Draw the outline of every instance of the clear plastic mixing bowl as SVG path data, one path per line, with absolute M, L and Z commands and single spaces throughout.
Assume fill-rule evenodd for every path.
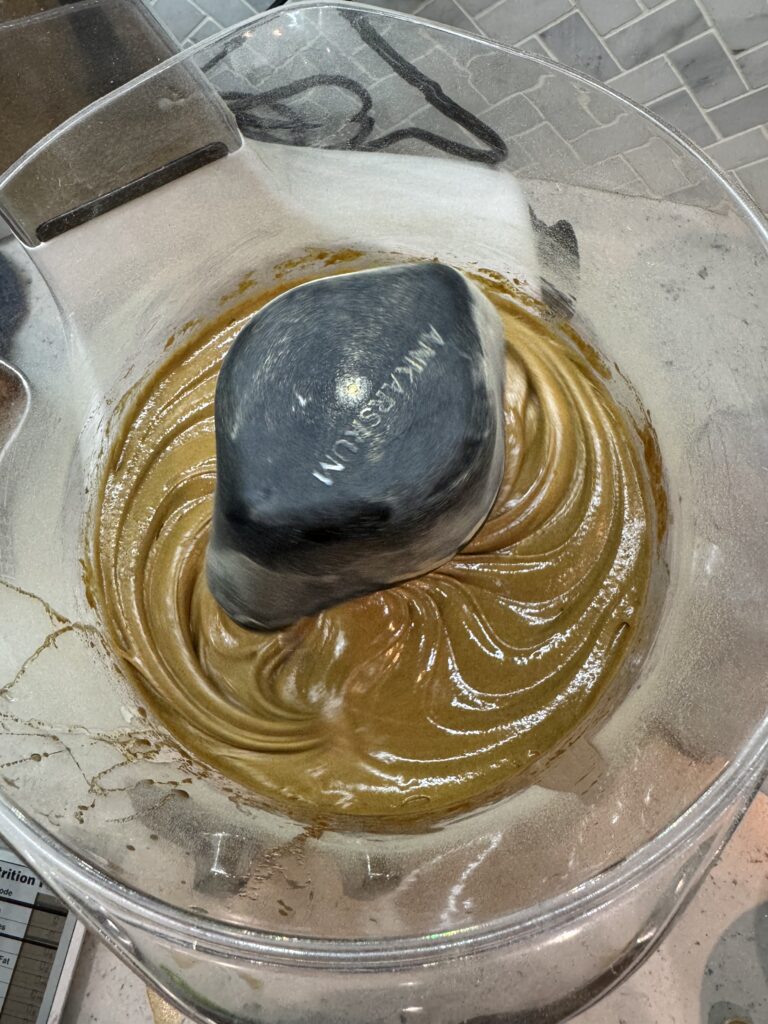
M 765 602 L 768 576 L 768 422 L 765 393 L 768 340 L 768 233 L 757 211 L 691 145 L 642 109 L 590 80 L 544 60 L 428 23 L 351 4 L 311 3 L 267 13 L 174 58 L 78 114 L 26 155 L 0 181 L 0 200 L 55 298 L 66 329 L 66 340 L 15 349 L 12 359 L 31 386 L 27 418 L 1 456 L 0 589 L 0 830 L 103 938 L 167 997 L 201 1021 L 349 1024 L 561 1021 L 602 993 L 647 955 L 691 893 L 738 821 L 766 767 L 767 718 Z M 620 400 L 647 411 L 658 439 L 669 504 L 664 580 L 654 597 L 659 615 L 624 666 L 625 698 L 525 788 L 490 806 L 426 830 L 394 835 L 311 828 L 254 805 L 247 791 L 194 763 L 143 708 L 109 653 L 82 577 L 88 513 L 109 419 L 122 395 L 196 326 L 273 281 L 277 264 L 286 281 L 343 249 L 355 267 L 399 253 L 494 269 L 517 280 L 601 349 Z

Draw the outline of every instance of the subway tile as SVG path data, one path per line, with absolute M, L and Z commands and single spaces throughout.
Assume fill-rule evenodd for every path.
M 746 90 L 729 56 L 713 33 L 708 33 L 677 48 L 669 54 L 669 58 L 699 103 L 705 108 L 718 105 L 743 94 Z
M 273 53 L 273 59 L 270 63 L 275 86 L 282 86 L 296 80 L 310 75 L 326 73 L 330 70 L 328 65 L 323 59 L 323 52 L 317 48 L 315 49 L 290 50 L 286 53 L 282 53 L 278 55 Z M 369 85 L 370 79 L 361 84 Z M 246 72 L 249 78 L 251 73 Z
M 424 116 L 430 109 L 435 110 L 428 104 L 424 104 L 414 111 L 413 109 L 406 111 L 402 107 L 400 112 L 406 114 L 399 121 L 393 118 L 385 121 L 383 125 L 385 131 L 390 131 L 404 129 L 413 127 L 415 119 Z M 381 119 L 375 114 L 377 123 L 381 123 Z
M 527 90 L 526 95 L 546 119 L 564 139 L 571 140 L 597 126 L 595 119 L 588 111 L 575 84 L 559 76 L 549 75 L 535 88 Z
M 535 2 L 528 0 L 504 0 L 499 4 L 475 18 L 485 35 L 502 42 L 513 44 L 534 34 L 572 9 L 569 0 L 539 0 Z M 463 4 L 468 13 L 475 16 L 471 0 L 464 0 Z
M 407 128 L 419 128 L 430 132 L 444 139 L 455 141 L 479 151 L 486 149 L 483 142 L 469 132 L 465 130 L 429 104 L 413 112 L 401 121 L 382 125 L 377 118 L 379 129 L 396 130 Z M 507 151 L 504 166 L 507 170 L 514 171 L 528 162 L 528 156 L 516 140 L 510 138 L 502 131 Z
M 736 59 L 746 79 L 753 88 L 758 88 L 764 85 L 768 85 L 768 42 L 754 50 Z M 768 111 L 765 119 L 768 121 Z
M 729 102 L 711 111 L 710 116 L 717 128 L 725 138 L 745 131 L 751 128 L 765 123 L 768 117 L 768 86 Z
M 470 16 L 474 17 L 486 11 L 497 3 L 499 0 L 461 0 L 461 5 Z M 385 6 L 389 6 L 388 2 Z M 421 0 L 422 4 L 425 1 Z
M 734 53 L 753 47 L 759 43 L 768 40 L 768 3 L 764 0 L 704 0 L 704 4 L 715 22 L 724 41 Z
M 547 48 L 563 63 L 604 80 L 618 73 L 619 68 L 598 37 L 578 12 L 573 14 L 540 33 L 540 37 Z
M 342 53 L 337 56 L 331 55 L 330 66 L 336 65 L 338 72 L 359 80 L 371 93 L 373 100 L 373 115 L 380 130 L 389 130 L 409 114 L 419 110 L 424 103 L 424 99 L 419 92 L 411 88 L 381 62 L 375 68 L 372 61 L 365 63 L 365 54 L 359 54 L 354 62 L 363 66 L 362 75 L 356 74 L 353 66 L 345 68 L 345 59 Z M 470 85 L 467 69 L 459 70 L 440 46 L 434 48 L 415 62 L 423 74 L 437 83 L 454 102 L 477 115 L 487 108 L 487 101 Z M 437 110 L 437 115 L 448 126 L 452 125 L 452 120 Z M 435 109 L 429 104 L 428 110 Z
M 412 14 L 416 13 L 419 8 L 424 6 L 426 0 L 387 0 L 386 6 L 387 8 L 401 13 Z M 247 2 L 253 3 L 255 0 L 247 0 Z M 266 0 L 267 6 L 270 0 Z
M 470 133 L 466 131 L 431 105 L 427 105 L 400 123 L 399 127 L 418 128 L 434 134 L 446 140 L 454 141 L 480 151 L 485 150 L 485 145 Z M 515 169 L 525 163 L 526 156 L 523 150 L 512 140 L 508 140 L 507 145 L 508 154 L 504 165 L 511 169 Z M 390 129 L 389 123 L 386 128 Z
M 541 114 L 525 96 L 517 94 L 512 96 L 493 107 L 493 121 L 495 129 L 506 139 L 517 136 L 525 132 L 542 121 Z
M 738 136 L 715 143 L 707 147 L 707 155 L 721 168 L 725 170 L 732 170 L 768 156 L 768 138 L 760 128 L 756 127 Z
M 582 160 L 588 163 L 594 163 L 618 155 L 642 145 L 650 136 L 650 131 L 644 120 L 634 112 L 628 111 L 611 124 L 599 127 L 585 134 L 573 141 L 572 146 Z
M 208 15 L 222 27 L 228 27 L 252 16 L 253 12 L 243 0 L 196 0 L 198 6 Z
M 609 191 L 619 190 L 623 191 L 628 184 L 636 179 L 636 175 L 622 157 L 616 156 L 596 164 L 588 166 L 573 164 L 563 170 L 563 179 L 569 182 L 587 188 Z
M 662 138 L 653 138 L 642 147 L 625 154 L 625 160 L 629 163 L 648 186 L 652 194 L 659 197 L 665 196 L 677 190 L 687 187 L 690 183 L 680 166 L 680 159 L 670 145 Z
M 607 188 L 613 188 L 625 185 L 634 180 L 635 175 L 632 169 L 626 162 L 623 156 L 614 156 L 589 168 L 594 184 L 598 183 Z
M 439 36 L 432 27 L 409 25 L 394 20 L 377 26 L 383 37 L 393 45 L 406 60 L 416 61 L 421 59 L 436 47 Z M 352 57 L 368 65 L 375 64 L 378 69 L 386 68 L 391 71 L 384 61 L 373 52 L 366 42 L 352 51 Z M 380 73 L 377 77 L 383 77 Z
M 239 92 L 252 93 L 265 77 L 253 76 L 253 80 L 235 71 L 230 67 L 226 66 L 226 62 L 222 60 L 211 74 L 215 87 L 220 94 L 228 92 Z
M 221 30 L 220 26 L 215 23 L 212 19 L 206 18 L 189 37 L 189 41 L 193 43 L 199 42 L 215 34 Z
M 689 93 L 683 89 L 651 104 L 648 108 L 685 134 L 700 146 L 705 146 L 715 141 L 716 137 Z
M 558 174 L 576 163 L 573 152 L 567 143 L 559 135 L 549 123 L 539 125 L 516 140 L 526 153 L 528 158 L 525 166 L 533 168 L 538 176 L 547 179 L 559 167 Z
M 431 0 L 417 10 L 418 16 L 433 21 L 466 31 L 476 32 L 476 26 L 454 0 Z
M 602 125 L 607 125 L 616 121 L 625 110 L 625 106 L 612 97 L 591 88 L 586 87 L 582 88 L 582 101 L 597 122 Z
M 531 38 L 523 40 L 516 44 L 521 49 L 527 52 L 552 59 L 543 46 L 535 36 L 532 36 Z
M 643 180 L 636 175 L 625 183 L 620 186 L 617 191 L 624 195 L 654 198 L 648 196 L 649 189 Z
M 154 14 L 170 33 L 179 41 L 184 40 L 204 19 L 204 14 L 186 0 L 156 0 L 153 10 Z
M 645 17 L 606 38 L 606 44 L 622 66 L 628 70 L 707 30 L 707 24 L 695 0 L 674 0 L 670 4 L 648 13 Z
M 471 110 L 476 112 L 482 109 L 486 109 L 488 105 L 483 96 L 475 90 L 471 84 L 469 68 L 465 66 L 460 67 L 450 59 L 456 51 L 453 46 L 447 45 L 445 49 L 439 44 L 417 61 L 417 65 L 420 72 L 440 85 L 452 99 Z M 393 80 L 398 91 L 408 89 L 397 75 Z
M 609 83 L 611 87 L 639 103 L 647 103 L 680 87 L 680 79 L 668 62 L 665 56 L 660 56 L 647 63 L 610 80 Z
M 527 153 L 518 143 L 511 139 L 504 139 L 507 150 L 507 154 L 503 165 L 506 171 L 515 171 L 525 165 L 528 158 Z M 469 143 L 474 146 L 479 146 L 478 140 L 472 139 Z
M 490 104 L 496 104 L 516 93 L 521 92 L 533 86 L 543 78 L 546 73 L 545 69 L 535 62 L 518 59 L 511 66 L 507 59 L 496 52 L 488 51 L 476 55 L 468 63 L 467 67 L 470 83 Z
M 758 205 L 768 215 L 768 160 L 764 160 L 749 167 L 742 168 L 737 172 L 737 176 Z
M 700 182 L 670 194 L 667 198 L 684 205 L 692 205 L 715 211 L 727 207 L 727 200 L 720 186 L 712 180 L 705 179 Z
M 637 0 L 580 0 L 579 8 L 586 16 L 594 28 L 601 33 L 605 33 L 620 27 L 640 14 L 642 10 Z

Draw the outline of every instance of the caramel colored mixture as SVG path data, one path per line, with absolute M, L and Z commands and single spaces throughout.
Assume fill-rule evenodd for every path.
M 124 668 L 168 729 L 196 756 L 297 817 L 351 815 L 395 821 L 438 816 L 488 800 L 519 783 L 522 773 L 569 742 L 585 725 L 639 627 L 647 592 L 655 531 L 648 472 L 633 428 L 580 348 L 485 283 L 504 321 L 508 346 L 506 406 L 507 448 L 504 483 L 491 516 L 469 545 L 438 571 L 347 603 L 279 631 L 258 634 L 239 627 L 218 607 L 206 587 L 204 565 L 215 478 L 213 398 L 218 370 L 229 345 L 259 302 L 225 328 L 212 328 L 182 346 L 128 399 L 116 428 L 96 512 L 91 582 L 109 639 Z

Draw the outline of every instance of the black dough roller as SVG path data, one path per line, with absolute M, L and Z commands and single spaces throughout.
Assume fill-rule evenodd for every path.
M 419 263 L 343 274 L 302 284 L 267 303 L 240 332 L 222 364 L 215 396 L 217 479 L 207 570 L 209 589 L 225 611 L 243 627 L 274 629 L 349 599 L 423 574 L 445 562 L 471 538 L 487 517 L 500 488 L 504 459 L 504 339 L 501 321 L 491 302 L 462 273 L 439 263 Z

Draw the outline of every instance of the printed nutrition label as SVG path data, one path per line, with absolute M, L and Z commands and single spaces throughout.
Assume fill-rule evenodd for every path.
M 67 911 L 61 902 L 26 865 L 22 864 L 12 852 L 0 846 L 0 1024 L 35 1024 L 38 1018 L 67 920 Z

